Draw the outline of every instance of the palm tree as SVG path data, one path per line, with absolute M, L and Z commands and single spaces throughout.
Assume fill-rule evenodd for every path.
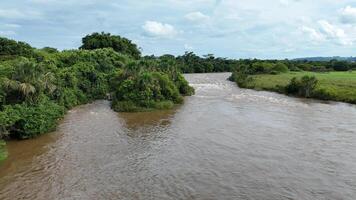
M 56 86 L 54 85 L 55 79 L 54 74 L 50 72 L 44 73 L 43 66 L 34 63 L 29 61 L 23 62 L 15 66 L 15 70 L 11 78 L 12 79 L 7 78 L 3 78 L 2 82 L 4 86 L 4 88 L 8 90 L 13 91 L 19 92 L 25 101 L 33 101 L 36 94 L 40 94 L 42 92 L 47 92 L 50 94 L 56 90 Z

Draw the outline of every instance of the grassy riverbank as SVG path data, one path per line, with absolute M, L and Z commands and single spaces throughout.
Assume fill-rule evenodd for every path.
M 264 90 L 277 92 L 281 93 L 285 93 L 284 89 L 290 82 L 293 77 L 300 78 L 304 76 L 315 76 L 318 81 L 317 85 L 314 91 L 311 95 L 311 98 L 326 100 L 340 101 L 341 102 L 356 103 L 356 71 L 351 72 L 328 72 L 324 73 L 310 72 L 291 72 L 274 75 L 269 74 L 253 75 L 250 76 L 251 78 L 244 87 L 257 90 Z
M 6 143 L 4 141 L 0 140 L 0 162 L 3 160 L 5 160 L 7 156 L 7 152 L 5 147 Z

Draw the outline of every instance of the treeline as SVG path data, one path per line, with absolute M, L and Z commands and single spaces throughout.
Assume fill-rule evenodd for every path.
M 137 46 L 128 39 L 104 33 L 94 33 L 83 38 L 83 45 L 77 50 L 69 50 L 61 51 L 48 47 L 41 49 L 36 49 L 23 42 L 18 42 L 4 38 L 0 38 L 0 138 L 10 137 L 22 139 L 31 138 L 55 129 L 58 119 L 62 118 L 66 111 L 78 105 L 88 103 L 98 99 L 111 99 L 113 109 L 117 111 L 138 111 L 154 109 L 165 109 L 172 108 L 174 104 L 179 104 L 183 102 L 183 96 L 191 95 L 195 92 L 189 85 L 180 72 L 180 67 L 164 59 L 151 59 L 143 58 Z
M 153 56 L 145 56 L 145 58 L 153 60 L 165 60 L 176 64 L 179 68 L 181 72 L 186 73 L 199 73 L 222 72 L 232 72 L 244 68 L 248 69 L 250 74 L 259 74 L 270 73 L 272 74 L 279 73 L 280 70 L 285 71 L 285 69 L 292 71 L 311 71 L 318 72 L 339 71 L 343 71 L 356 70 L 356 62 L 342 61 L 334 59 L 329 61 L 319 61 L 297 60 L 270 60 L 248 59 L 241 59 L 237 60 L 217 57 L 211 54 L 205 55 L 201 57 L 197 55 L 192 52 L 186 52 L 183 56 L 164 55 L 159 57 Z

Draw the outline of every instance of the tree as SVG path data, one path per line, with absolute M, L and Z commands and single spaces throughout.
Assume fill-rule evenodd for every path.
M 2 83 L 10 96 L 10 100 L 22 101 L 21 100 L 33 103 L 33 101 L 37 101 L 36 97 L 45 92 L 48 94 L 52 94 L 55 91 L 56 87 L 54 83 L 56 78 L 52 72 L 45 72 L 43 66 L 30 61 L 18 63 L 15 67 L 14 72 L 11 78 L 3 78 Z M 19 94 L 20 98 L 15 97 Z
M 32 57 L 34 53 L 33 51 L 34 49 L 28 44 L 24 42 L 19 42 L 12 40 L 6 38 L 0 37 L 0 56 L 17 56 Z
M 317 85 L 318 81 L 316 77 L 314 76 L 308 76 L 306 75 L 299 79 L 295 77 L 291 79 L 290 83 L 286 86 L 286 92 L 289 94 L 293 94 L 304 97 L 308 98 L 311 97 Z
M 347 71 L 351 68 L 349 68 L 349 63 L 345 61 L 332 61 L 331 64 L 332 62 L 332 66 L 335 71 Z
M 132 41 L 122 37 L 114 35 L 112 35 L 109 33 L 102 32 L 100 33 L 94 33 L 90 35 L 85 36 L 82 40 L 83 45 L 79 48 L 81 49 L 85 49 L 89 50 L 105 48 L 111 48 L 120 53 L 129 55 L 136 59 L 140 58 L 141 54 L 141 53 L 136 44 L 132 43 Z

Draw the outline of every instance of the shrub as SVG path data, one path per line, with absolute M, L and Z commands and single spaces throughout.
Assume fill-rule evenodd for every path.
M 344 61 L 332 61 L 332 65 L 331 63 L 333 69 L 336 71 L 348 71 L 350 69 L 349 64 L 348 62 Z
M 289 71 L 288 67 L 284 64 L 280 62 L 278 62 L 272 69 L 271 74 L 285 73 Z
M 191 85 L 190 87 L 188 81 L 183 77 L 184 76 L 180 74 L 177 76 L 177 80 L 175 81 L 175 85 L 176 85 L 180 93 L 181 94 L 185 96 L 190 96 L 194 94 L 195 92 L 193 87 L 192 89 Z
M 317 85 L 318 81 L 315 76 L 308 76 L 306 75 L 299 79 L 295 77 L 291 79 L 290 83 L 286 86 L 286 93 L 289 94 L 297 95 L 303 97 L 310 98 L 313 93 Z
M 13 112 L 8 115 L 11 119 L 16 119 L 11 122 L 11 126 L 9 130 L 14 133 L 14 136 L 21 139 L 25 139 L 32 138 L 44 133 L 55 130 L 57 124 L 57 120 L 63 116 L 65 112 L 65 108 L 53 102 L 46 100 L 35 106 L 26 104 L 19 104 L 12 106 Z M 14 114 L 12 113 L 18 114 L 16 117 L 10 116 Z
M 249 84 L 253 81 L 253 78 L 251 77 L 246 73 L 242 71 L 237 71 L 233 72 L 233 73 L 229 79 L 231 81 L 232 81 L 236 82 L 239 87 L 245 88 L 249 88 Z

